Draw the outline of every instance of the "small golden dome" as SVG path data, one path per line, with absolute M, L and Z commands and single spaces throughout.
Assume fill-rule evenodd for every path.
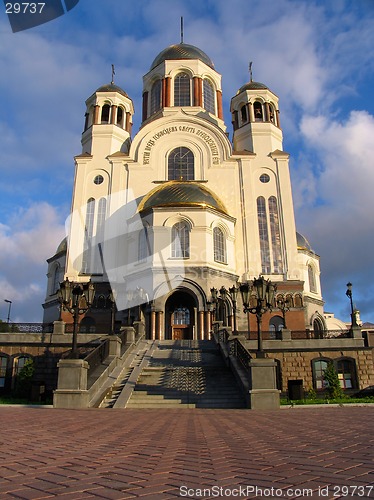
M 200 183 L 192 181 L 168 181 L 150 191 L 141 201 L 138 207 L 138 212 L 157 207 L 168 207 L 195 206 L 205 208 L 212 208 L 221 212 L 227 214 L 227 210 L 219 198 L 209 189 Z

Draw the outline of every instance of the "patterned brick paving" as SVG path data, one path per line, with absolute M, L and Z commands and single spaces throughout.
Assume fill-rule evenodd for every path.
M 165 410 L 98 409 L 82 410 L 67 410 L 3 407 L 0 411 L 1 438 L 0 499 L 104 499 L 241 498 L 374 498 L 374 465 L 374 408 L 365 407 L 357 408 L 295 409 L 272 412 L 241 410 Z

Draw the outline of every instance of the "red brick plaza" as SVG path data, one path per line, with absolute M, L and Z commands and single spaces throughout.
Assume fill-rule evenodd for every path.
M 2 407 L 0 411 L 1 434 L 0 499 L 46 499 L 50 498 L 73 499 L 121 499 L 144 498 L 151 499 L 188 498 L 374 498 L 374 407 L 304 409 L 289 409 L 272 412 L 241 410 L 119 410 L 108 409 L 68 410 Z

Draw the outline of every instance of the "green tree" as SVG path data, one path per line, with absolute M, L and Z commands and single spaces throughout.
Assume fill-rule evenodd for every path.
M 344 397 L 343 391 L 341 387 L 337 372 L 334 366 L 333 362 L 329 362 L 327 367 L 324 373 L 324 378 L 327 383 L 327 387 L 326 388 L 328 395 L 331 399 L 338 399 Z
M 33 360 L 30 358 L 26 360 L 24 365 L 20 371 L 17 376 L 16 389 L 16 397 L 22 397 L 26 398 L 30 396 L 31 390 L 32 379 L 35 371 L 34 364 Z

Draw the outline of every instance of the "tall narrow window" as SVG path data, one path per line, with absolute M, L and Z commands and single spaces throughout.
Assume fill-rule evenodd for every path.
M 248 116 L 247 105 L 243 105 L 240 109 L 241 119 L 241 123 L 242 125 L 248 122 Z
M 92 249 L 92 242 L 94 222 L 95 206 L 95 201 L 92 197 L 87 201 L 86 211 L 85 230 L 84 247 L 82 263 L 82 273 L 88 273 L 91 267 Z
M 168 162 L 168 180 L 194 180 L 194 155 L 188 148 L 184 147 L 178 147 L 173 150 L 169 155 Z
M 191 106 L 191 99 L 190 78 L 187 73 L 180 73 L 175 77 L 174 84 L 174 106 Z
M 280 234 L 279 221 L 279 217 L 276 198 L 273 196 L 271 196 L 268 201 L 269 205 L 269 213 L 271 236 L 272 245 L 273 261 L 273 269 L 274 273 L 283 273 L 283 266 L 281 248 Z
M 184 222 L 177 222 L 172 228 L 172 258 L 189 258 L 190 254 L 189 232 L 190 232 L 188 225 Z
M 313 373 L 314 385 L 315 389 L 319 390 L 323 390 L 327 387 L 327 383 L 324 378 L 324 373 L 327 368 L 328 364 L 328 360 L 314 360 L 313 363 Z
M 310 292 L 315 293 L 317 292 L 316 281 L 315 276 L 315 272 L 313 267 L 310 263 L 308 266 L 308 272 L 309 286 Z
M 262 273 L 267 274 L 271 273 L 270 260 L 270 254 L 269 241 L 268 228 L 265 199 L 264 197 L 258 197 L 257 200 L 258 224 L 259 230 L 260 246 L 262 269 Z
M 93 273 L 103 273 L 103 266 L 104 264 L 103 259 L 105 232 L 106 208 L 106 198 L 101 198 L 99 201 L 98 206 L 96 226 L 95 244 L 94 253 L 94 264 Z
M 58 266 L 57 265 L 54 271 L 51 293 L 52 294 L 54 294 L 59 290 L 60 286 L 60 267 Z
M 150 113 L 151 115 L 158 111 L 161 107 L 161 93 L 162 85 L 161 80 L 157 80 L 153 85 L 151 89 L 151 100 Z
M 253 106 L 254 112 L 255 121 L 264 121 L 263 114 L 263 110 L 262 105 L 260 102 L 256 101 Z
M 348 359 L 344 359 L 337 362 L 337 368 L 338 376 L 341 388 L 345 389 L 349 389 L 354 388 L 355 384 L 355 365 L 353 360 Z
M 101 119 L 101 123 L 109 123 L 110 111 L 110 106 L 109 104 L 105 104 L 102 108 Z
M 118 107 L 117 112 L 117 125 L 123 127 L 123 125 L 124 111 L 122 107 Z
M 226 240 L 223 232 L 220 228 L 216 227 L 213 230 L 214 253 L 214 260 L 217 262 L 225 263 L 227 262 L 226 253 Z
M 269 118 L 270 122 L 271 122 L 276 125 L 276 114 L 275 109 L 272 103 L 271 105 L 270 103 L 269 108 Z
M 151 254 L 150 247 L 149 236 L 147 227 L 144 227 L 143 229 L 139 231 L 138 242 L 138 260 L 140 261 L 144 261 Z
M 204 79 L 203 82 L 203 105 L 205 110 L 213 114 L 215 114 L 215 94 L 214 89 L 212 84 L 208 79 Z
M 0 357 L 0 388 L 4 388 L 5 386 L 6 377 L 7 371 L 8 357 L 4 355 L 3 355 L 1 356 Z

